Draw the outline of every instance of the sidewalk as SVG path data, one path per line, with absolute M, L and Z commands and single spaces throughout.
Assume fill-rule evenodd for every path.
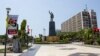
M 6 56 L 18 56 L 22 53 L 6 53 Z M 6 47 L 4 45 L 0 45 L 0 49 L 4 49 Z M 0 56 L 4 56 L 4 53 L 0 53 Z M 7 47 L 9 47 L 8 45 Z
M 0 45 L 0 49 L 5 49 L 5 45 Z M 7 44 L 6 48 L 12 47 L 13 46 L 8 46 Z
M 6 56 L 18 56 L 22 53 L 7 53 Z M 0 53 L 0 56 L 4 56 L 4 53 Z
M 0 45 L 0 49 L 4 49 L 4 45 Z
M 22 53 L 6 53 L 6 56 L 20 56 Z M 0 49 L 4 49 L 4 45 L 0 45 Z M 4 56 L 4 53 L 0 53 L 0 56 Z M 27 49 L 23 51 L 23 53 L 26 52 L 29 50 Z M 29 43 L 29 45 L 30 45 L 30 44 Z

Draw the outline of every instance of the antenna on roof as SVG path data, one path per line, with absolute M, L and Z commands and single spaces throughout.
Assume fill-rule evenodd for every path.
M 87 7 L 84 9 L 88 10 L 87 3 L 85 6 Z
M 88 11 L 87 5 L 86 3 L 84 11 Z

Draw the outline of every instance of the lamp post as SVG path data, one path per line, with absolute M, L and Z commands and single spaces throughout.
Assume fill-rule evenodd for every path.
M 32 46 L 33 40 L 32 33 L 32 29 L 30 29 L 31 31 L 31 38 L 32 38 L 31 42 L 31 46 Z
M 7 37 L 8 37 L 7 34 L 7 27 L 9 26 L 6 26 L 6 32 L 5 43 L 5 49 L 4 56 L 6 56 L 6 49 Z M 12 8 L 6 8 L 7 12 L 7 23 L 8 25 L 8 21 L 9 13 L 11 9 Z
M 28 47 L 28 42 L 29 44 L 28 40 L 29 42 L 28 36 L 29 32 L 30 28 L 29 30 L 29 25 L 27 25 L 27 49 Z
M 44 27 L 43 29 L 43 34 L 45 37 L 45 33 L 46 29 Z
M 42 40 L 44 43 L 45 39 L 45 34 L 46 30 L 47 29 L 43 28 L 43 35 Z
M 32 29 L 30 29 L 31 31 L 31 37 L 32 35 Z

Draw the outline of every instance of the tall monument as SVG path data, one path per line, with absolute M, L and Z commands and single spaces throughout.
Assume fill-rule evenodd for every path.
M 56 35 L 55 26 L 55 22 L 53 21 L 54 17 L 54 14 L 53 13 L 49 11 L 50 16 L 49 29 L 49 35 L 47 39 L 47 41 L 51 43 L 52 42 L 58 42 L 59 40 L 59 39 Z
M 49 11 L 50 16 L 49 29 L 49 36 L 56 36 L 55 26 L 55 22 L 53 21 L 54 17 L 54 14 L 53 13 Z

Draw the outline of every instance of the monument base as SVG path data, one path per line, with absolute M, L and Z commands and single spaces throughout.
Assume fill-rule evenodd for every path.
M 59 41 L 59 37 L 55 36 L 48 36 L 47 38 L 47 42 L 58 42 Z

